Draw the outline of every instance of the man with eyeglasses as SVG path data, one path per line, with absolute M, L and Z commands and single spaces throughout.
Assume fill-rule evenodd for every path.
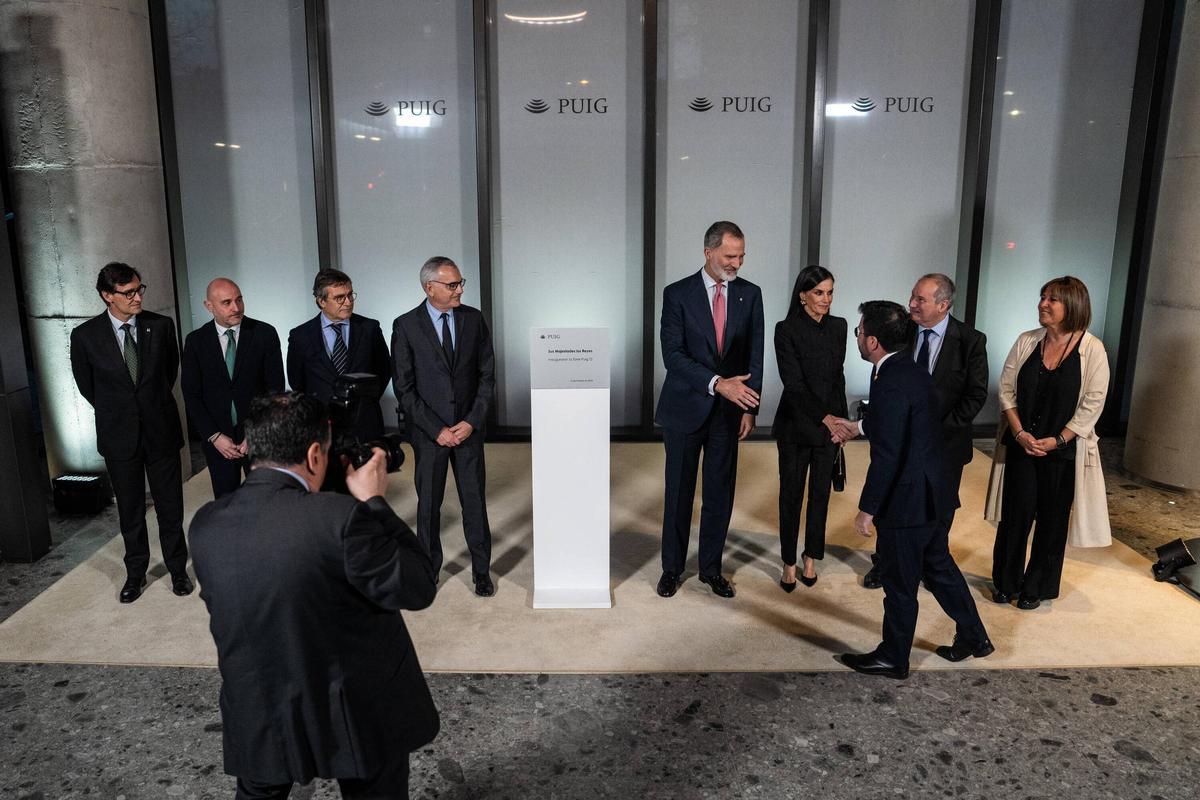
M 173 593 L 183 597 L 194 589 L 186 570 L 188 555 L 182 524 L 183 508 L 180 450 L 184 443 L 178 410 L 172 391 L 178 375 L 179 356 L 174 322 L 170 318 L 141 308 L 147 288 L 136 269 L 122 262 L 111 262 L 100 270 L 95 287 L 107 307 L 106 311 L 76 327 L 71 334 L 70 362 L 78 391 L 95 409 L 97 448 L 105 463 L 116 499 L 125 552 L 127 578 L 119 594 L 120 603 L 132 603 L 142 595 L 149 563 L 149 546 L 145 515 L 145 486 L 148 481 L 157 519 L 162 556 L 171 576 Z
M 402 428 L 406 430 L 415 455 L 414 481 L 418 497 L 417 535 L 430 554 L 436 577 L 444 560 L 440 538 L 440 514 L 448 468 L 453 468 L 462 510 L 464 534 L 470 551 L 475 594 L 485 597 L 495 594 L 490 575 L 491 535 L 486 509 L 484 447 L 484 431 L 494 391 L 494 355 L 489 328 L 479 310 L 462 304 L 465 280 L 456 264 L 445 256 L 435 256 L 423 263 L 418 276 L 427 298 L 412 310 L 396 318 L 392 328 L 393 387 L 403 413 Z
M 350 276 L 338 270 L 325 268 L 316 275 L 312 291 L 319 313 L 312 319 L 292 329 L 289 334 L 286 365 L 288 381 L 292 390 L 312 394 L 327 405 L 331 400 L 335 383 L 340 375 L 350 373 L 366 373 L 378 377 L 377 396 L 373 399 L 367 398 L 360 404 L 354 432 L 362 440 L 376 439 L 384 434 L 383 416 L 378 401 L 385 388 L 390 369 L 390 358 L 378 321 L 354 313 L 355 294 Z

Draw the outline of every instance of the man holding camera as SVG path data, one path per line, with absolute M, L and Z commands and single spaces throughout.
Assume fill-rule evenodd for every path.
M 464 532 L 471 556 L 475 594 L 485 597 L 495 594 L 490 575 L 491 535 L 486 508 L 484 448 L 484 431 L 494 391 L 494 355 L 489 328 L 478 309 L 461 304 L 465 281 L 454 261 L 440 255 L 426 260 L 418 275 L 427 299 L 394 321 L 391 344 L 394 392 L 399 401 L 415 458 L 414 478 L 418 499 L 417 535 L 427 547 L 437 575 L 443 559 L 440 537 L 440 514 L 448 468 L 453 467 L 462 510 Z
M 434 739 L 439 727 L 438 716 L 400 611 L 427 608 L 437 592 L 431 563 L 419 541 L 384 501 L 387 478 L 382 450 L 360 468 L 345 467 L 348 495 L 318 491 L 329 465 L 330 428 L 324 406 L 311 396 L 291 391 L 254 399 L 245 427 L 252 472 L 239 489 L 200 508 L 190 527 L 194 563 L 218 652 L 225 772 L 237 777 L 237 798 L 286 798 L 294 782 L 306 783 L 316 777 L 337 779 L 344 798 L 407 797 L 409 753 Z

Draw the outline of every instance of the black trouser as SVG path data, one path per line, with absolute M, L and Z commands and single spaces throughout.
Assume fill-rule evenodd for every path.
M 945 471 L 945 477 L 948 483 L 950 490 L 948 494 L 958 500 L 962 476 L 966 464 L 946 462 Z M 938 532 L 948 537 L 955 515 L 956 508 L 952 510 L 937 522 Z M 877 553 L 871 556 L 873 563 L 877 563 L 878 557 Z
M 1052 599 L 1058 597 L 1074 493 L 1075 464 L 1073 460 L 1049 457 L 1030 457 L 1016 447 L 1008 447 L 1006 457 L 1001 512 L 993 553 L 993 582 L 997 591 L 1030 599 Z M 1027 567 L 1025 556 L 1030 530 L 1036 520 Z
M 124 560 L 128 577 L 138 579 L 145 575 L 149 564 L 149 550 L 146 520 L 145 486 L 148 481 L 158 523 L 160 543 L 163 559 L 172 576 L 185 577 L 188 554 L 183 528 L 183 507 L 181 465 L 178 450 L 160 457 L 147 458 L 140 446 L 133 459 L 126 460 L 106 459 L 105 463 L 116 498 L 121 532 L 125 546 Z
M 877 528 L 878 565 L 885 595 L 884 602 L 883 639 L 877 650 L 879 657 L 899 667 L 907 667 L 916 625 L 918 610 L 917 592 L 922 579 L 945 613 L 955 621 L 957 635 L 961 641 L 973 644 L 981 643 L 987 636 L 973 599 L 962 575 L 948 549 L 948 525 L 944 520 L 922 526 L 903 528 Z
M 832 442 L 816 446 L 803 445 L 795 442 L 777 441 L 780 474 L 779 509 L 781 554 L 784 565 L 797 564 L 797 542 L 806 481 L 808 479 L 808 500 L 806 513 L 804 555 L 820 561 L 824 555 L 827 513 L 838 446 Z
M 681 575 L 687 555 L 698 467 L 703 452 L 703 477 L 701 514 L 699 536 L 699 574 L 706 576 L 720 576 L 724 548 L 734 500 L 740 414 L 728 413 L 719 401 L 698 431 L 683 433 L 664 428 L 665 462 L 664 517 L 662 539 L 662 568 L 664 573 Z
M 448 467 L 453 468 L 461 508 L 464 534 L 470 552 L 473 572 L 486 573 L 490 571 L 491 549 L 491 536 L 486 507 L 486 475 L 482 434 L 476 432 L 457 447 L 443 447 L 417 431 L 411 436 L 415 459 L 414 482 L 418 497 L 417 530 L 418 537 L 429 553 L 436 574 L 441 570 L 443 555 L 440 534 L 440 511 L 444 496 Z
M 203 444 L 203 450 L 209 472 L 214 498 L 219 498 L 239 488 L 245 476 L 249 474 L 249 459 L 245 458 L 230 460 L 220 454 L 213 445 L 206 441 Z
M 384 767 L 379 773 L 370 779 L 337 779 L 342 796 L 346 800 L 404 800 L 408 799 L 409 755 L 403 754 Z M 236 800 L 286 800 L 292 788 L 293 783 L 277 784 L 266 784 L 239 777 L 237 781 Z

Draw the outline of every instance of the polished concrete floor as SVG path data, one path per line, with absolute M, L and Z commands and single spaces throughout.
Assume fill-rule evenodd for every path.
M 920 672 L 901 683 L 847 673 L 588 675 L 435 675 L 429 678 L 443 721 L 441 736 L 413 758 L 412 797 L 454 798 L 694 797 L 963 798 L 1191 798 L 1200 793 L 1200 666 L 1188 668 Z M 0 663 L 0 799 L 232 797 L 233 782 L 221 770 L 217 674 L 211 670 Z M 1144 486 L 1118 472 L 1119 441 L 1105 450 L 1114 535 L 1148 556 L 1165 540 L 1200 536 L 1197 498 Z M 54 518 L 55 548 L 35 565 L 0 564 L 0 621 L 111 539 L 116 524 L 112 511 L 89 519 Z M 337 797 L 334 785 L 319 781 L 292 793 L 297 798 Z

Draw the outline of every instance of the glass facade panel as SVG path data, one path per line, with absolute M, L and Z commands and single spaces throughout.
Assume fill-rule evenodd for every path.
M 956 0 L 913 0 L 903 3 L 880 3 L 873 0 L 836 0 L 831 3 L 826 119 L 824 200 L 822 222 L 822 262 L 837 278 L 832 313 L 848 318 L 851 331 L 857 319 L 857 304 L 867 299 L 893 299 L 906 305 L 915 279 L 928 272 L 956 273 L 965 113 L 967 99 L 973 3 Z M 852 399 L 868 394 L 870 366 L 853 364 L 857 352 L 853 340 L 848 344 L 847 391 Z
M 1069 274 L 1080 278 L 1089 288 L 1093 315 L 1091 331 L 1100 336 L 1105 331 L 1111 273 L 1142 5 L 1138 0 L 1064 0 L 1052 4 L 1029 0 L 1010 0 L 1003 5 L 977 324 L 988 335 L 991 395 L 978 420 L 989 423 L 997 419 L 996 389 L 1003 362 L 1020 332 L 1037 327 L 1038 290 L 1047 279 Z M 1120 326 L 1112 325 L 1105 342 L 1111 360 L 1115 357 Z
M 203 307 L 205 288 L 212 277 L 225 276 L 237 281 L 244 293 L 248 315 L 275 325 L 284 341 L 288 330 L 315 311 L 309 289 L 318 267 L 312 153 L 303 3 L 295 0 L 265 0 L 253 3 L 224 1 L 168 0 L 166 7 L 187 271 L 179 289 L 188 295 L 179 317 L 185 333 L 207 322 L 211 316 Z
M 329 3 L 329 31 L 337 195 L 338 238 L 341 267 L 351 276 L 359 296 L 355 312 L 380 320 L 385 338 L 390 337 L 391 321 L 426 298 L 417 274 L 426 258 L 441 254 L 455 261 L 468 281 L 463 303 L 479 307 L 479 283 L 472 17 L 469 3 L 396 3 L 389 0 L 359 0 L 353 3 Z M 395 403 L 390 386 L 382 399 L 385 423 L 395 424 Z
M 594 326 L 610 328 L 612 348 L 612 425 L 636 425 L 640 417 L 642 338 L 642 165 L 643 110 L 640 2 L 615 0 L 581 11 L 576 3 L 498 0 L 495 13 L 497 137 L 494 147 L 494 322 L 498 359 L 498 404 L 500 424 L 529 426 L 529 328 L 548 326 Z
M 658 334 L 663 287 L 703 267 L 703 233 L 712 222 L 725 218 L 738 223 L 746 236 L 747 255 L 740 275 L 762 287 L 766 328 L 763 401 L 757 424 L 770 426 L 782 391 L 773 349 L 773 325 L 786 315 L 790 290 L 803 258 L 801 235 L 808 3 L 791 0 L 762 0 L 735 4 L 714 0 L 691 0 L 660 4 L 657 211 L 655 338 L 655 400 L 666 377 Z

